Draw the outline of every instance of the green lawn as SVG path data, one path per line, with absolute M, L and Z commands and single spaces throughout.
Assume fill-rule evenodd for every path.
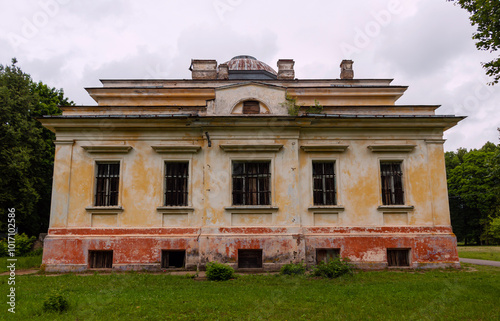
M 72 274 L 16 276 L 16 315 L 7 312 L 8 305 L 4 304 L 0 315 L 6 320 L 500 320 L 500 268 L 480 266 L 461 270 L 356 272 L 353 276 L 332 280 L 303 277 L 284 277 L 277 275 L 247 275 L 225 282 L 217 282 L 190 279 L 186 277 L 160 274 L 124 273 L 79 275 Z M 70 309 L 62 314 L 42 312 L 43 301 L 49 292 L 62 288 L 63 295 L 70 301 Z M 1 276 L 2 289 L 7 289 L 7 276 Z
M 25 257 L 14 257 L 18 260 L 14 263 L 16 263 L 16 268 L 17 270 L 22 269 L 38 269 L 40 266 L 42 262 L 42 255 L 37 255 L 39 256 Z M 10 262 L 6 260 L 10 258 L 8 257 L 0 257 L 0 273 L 5 272 L 7 271 L 7 267 Z
M 487 260 L 500 261 L 500 246 L 458 246 L 459 257 L 463 258 L 480 259 Z

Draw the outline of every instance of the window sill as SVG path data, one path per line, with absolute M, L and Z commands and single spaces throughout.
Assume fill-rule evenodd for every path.
M 377 210 L 385 212 L 393 212 L 410 211 L 414 210 L 414 206 L 408 205 L 380 205 L 382 206 L 378 206 Z
M 317 206 L 311 206 L 307 209 L 312 211 L 325 210 L 344 211 L 345 207 L 341 205 L 323 205 L 325 206 L 319 205 L 315 205 Z
M 123 212 L 123 207 L 119 206 L 92 206 L 84 208 L 86 211 L 91 213 L 94 214 L 117 214 Z
M 193 207 L 181 206 L 159 206 L 158 208 L 157 206 L 157 211 L 164 214 L 185 214 L 189 212 L 193 212 L 194 210 L 194 208 Z
M 254 205 L 250 205 L 246 206 L 242 205 L 243 206 L 233 206 L 225 207 L 225 210 L 230 211 L 234 213 L 245 212 L 243 213 L 248 213 L 249 211 L 255 213 L 261 213 L 263 214 L 278 211 L 279 207 L 273 206 L 268 206 L 264 205 L 262 206 Z

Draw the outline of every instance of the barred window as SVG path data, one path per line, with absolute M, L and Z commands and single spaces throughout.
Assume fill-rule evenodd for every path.
M 165 162 L 165 187 L 164 206 L 188 206 L 188 189 L 189 167 L 189 162 Z
M 387 256 L 388 266 L 409 266 L 410 264 L 410 250 L 408 249 L 387 249 Z
M 270 169 L 270 162 L 238 162 L 234 161 L 232 165 L 232 187 L 233 205 L 270 205 L 271 192 L 270 189 L 270 180 L 271 176 Z
M 96 182 L 95 206 L 114 206 L 118 205 L 119 182 L 120 162 L 111 162 L 109 163 L 97 163 Z
M 335 173 L 334 167 L 336 163 L 332 162 L 313 162 L 312 166 L 313 168 L 313 197 L 314 205 L 336 205 Z
M 382 199 L 383 205 L 404 205 L 404 193 L 403 188 L 401 162 L 381 162 L 381 172 L 382 194 Z

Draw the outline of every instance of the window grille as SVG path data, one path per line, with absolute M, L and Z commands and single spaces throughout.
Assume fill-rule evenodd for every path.
M 118 205 L 119 180 L 120 164 L 115 162 L 113 163 L 97 163 L 96 183 L 95 206 L 114 206 Z
M 410 250 L 408 249 L 387 249 L 387 254 L 388 266 L 409 266 L 409 256 Z
M 233 196 L 233 205 L 270 205 L 271 192 L 270 189 L 270 179 L 271 175 L 270 170 L 270 162 L 233 162 L 232 170 Z
M 113 258 L 113 251 L 111 250 L 100 250 L 96 251 L 89 251 L 89 267 L 92 268 L 112 268 Z
M 188 192 L 189 162 L 165 162 L 165 193 L 164 202 L 165 206 L 188 206 Z
M 316 263 L 320 265 L 320 262 L 327 263 L 332 260 L 336 258 L 340 257 L 340 249 L 316 249 Z
M 334 167 L 335 163 L 333 162 L 315 162 L 312 164 L 313 168 L 313 197 L 314 205 L 336 205 L 335 173 Z
M 238 252 L 238 268 L 262 268 L 262 249 L 239 249 Z
M 381 171 L 382 193 L 382 199 L 383 205 L 404 205 L 404 193 L 403 188 L 402 175 L 403 175 L 400 162 L 381 162 Z

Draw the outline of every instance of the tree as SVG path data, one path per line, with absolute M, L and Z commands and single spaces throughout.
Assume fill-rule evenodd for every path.
M 489 142 L 480 149 L 468 151 L 460 148 L 457 152 L 447 152 L 445 156 L 447 170 L 450 207 L 452 225 L 458 240 L 467 243 L 473 242 L 479 244 L 496 242 L 494 235 L 496 223 L 495 218 L 500 217 L 500 188 L 500 146 Z
M 477 27 L 477 32 L 473 34 L 473 37 L 476 41 L 476 47 L 480 50 L 488 50 L 491 52 L 497 51 L 500 47 L 500 6 L 497 0 L 448 0 L 456 3 L 471 14 L 470 19 L 472 25 Z M 500 57 L 499 57 L 488 62 L 482 64 L 485 69 L 488 76 L 493 77 L 493 81 L 489 84 L 493 85 L 498 83 L 500 79 Z
M 53 133 L 43 127 L 35 118 L 44 115 L 56 115 L 62 113 L 58 105 L 73 105 L 73 102 L 65 98 L 62 90 L 49 87 L 41 82 L 36 83 L 16 65 L 17 61 L 13 58 L 11 66 L 0 65 L 0 209 L 0 231 L 6 231 L 7 216 L 8 208 L 16 208 L 16 223 L 20 233 L 24 232 L 30 235 L 36 235 L 47 230 L 49 217 L 52 182 L 54 151 L 53 141 L 55 137 Z

